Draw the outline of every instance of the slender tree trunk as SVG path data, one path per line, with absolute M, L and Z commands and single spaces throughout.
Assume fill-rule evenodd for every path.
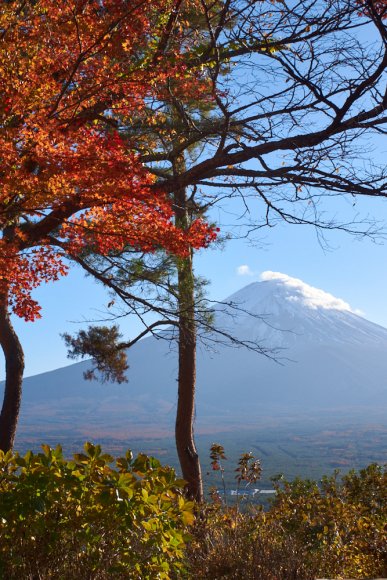
M 179 326 L 179 347 L 178 398 L 176 424 L 176 444 L 183 477 L 187 482 L 187 496 L 198 501 L 203 501 L 203 490 L 200 464 L 194 440 L 195 391 L 196 383 L 196 328 L 194 316 L 194 301 L 193 282 L 192 259 L 186 259 L 180 264 L 178 273 L 179 285 L 180 315 Z
M 195 298 L 194 294 L 195 284 L 193 270 L 193 251 L 184 259 L 178 259 L 177 265 L 178 277 L 179 317 L 179 339 L 178 343 L 179 359 L 178 382 L 178 400 L 175 433 L 177 450 L 183 477 L 187 482 L 187 496 L 200 502 L 203 501 L 203 488 L 200 463 L 194 439 L 196 369 L 196 343 Z M 175 202 L 176 224 L 185 229 L 189 224 L 189 218 L 186 206 L 186 191 L 182 189 L 175 193 Z
M 8 311 L 8 302 L 6 294 L 0 294 L 0 343 L 3 350 L 5 359 L 6 375 L 3 404 L 0 416 L 0 449 L 7 451 L 13 448 L 19 414 L 22 392 L 22 383 L 24 368 L 24 356 L 23 349 L 12 325 Z

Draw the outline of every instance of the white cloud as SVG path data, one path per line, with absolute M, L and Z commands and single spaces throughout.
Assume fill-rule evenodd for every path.
M 248 265 L 241 265 L 237 267 L 236 271 L 239 276 L 253 276 L 254 274 L 254 273 L 250 268 Z
M 292 294 L 286 299 L 293 302 L 299 302 L 308 307 L 314 309 L 318 308 L 339 310 L 352 312 L 358 314 L 363 314 L 358 310 L 353 310 L 349 304 L 343 300 L 332 295 L 320 289 L 311 286 L 298 279 L 279 272 L 265 271 L 259 276 L 262 281 L 278 280 L 288 288 L 292 290 Z

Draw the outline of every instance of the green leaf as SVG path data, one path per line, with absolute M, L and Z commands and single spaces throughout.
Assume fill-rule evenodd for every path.
M 194 514 L 190 511 L 183 511 L 182 514 L 182 519 L 185 525 L 191 525 L 194 523 L 195 519 L 195 518 Z

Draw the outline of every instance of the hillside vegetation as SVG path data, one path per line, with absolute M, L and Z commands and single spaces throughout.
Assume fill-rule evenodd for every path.
M 304 580 L 321 577 L 340 578 L 370 578 L 387 575 L 387 470 L 375 464 L 341 477 L 336 473 L 318 483 L 309 480 L 275 481 L 276 495 L 271 507 L 265 511 L 259 506 L 246 505 L 242 494 L 232 506 L 227 506 L 215 490 L 209 503 L 199 506 L 184 499 L 184 482 L 178 479 L 171 468 L 162 466 L 156 459 L 140 454 L 134 459 L 130 451 L 114 461 L 112 456 L 102 453 L 100 446 L 86 443 L 83 453 L 75 454 L 72 460 L 64 458 L 62 449 L 43 446 L 43 453 L 23 455 L 0 452 L 0 578 L 15 579 L 131 578 L 136 579 L 201 578 L 221 579 Z M 260 477 L 260 464 L 248 454 L 242 456 L 236 471 L 237 484 L 241 489 Z M 222 447 L 212 448 L 213 469 L 222 475 L 221 459 Z

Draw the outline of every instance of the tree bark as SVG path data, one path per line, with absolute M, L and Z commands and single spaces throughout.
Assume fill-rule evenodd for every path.
M 203 488 L 200 463 L 194 440 L 195 399 L 196 379 L 196 345 L 197 339 L 195 315 L 195 284 L 193 270 L 193 252 L 191 251 L 189 257 L 177 260 L 179 313 L 179 329 L 178 352 L 179 367 L 178 372 L 178 399 L 175 432 L 177 450 L 183 477 L 187 483 L 186 493 L 189 498 L 200 502 L 203 501 Z M 176 224 L 185 229 L 189 224 L 189 218 L 186 206 L 186 191 L 182 189 L 175 193 L 175 204 Z
M 4 353 L 6 375 L 3 404 L 0 416 L 0 449 L 6 452 L 13 448 L 20 408 L 22 392 L 22 384 L 24 368 L 24 354 L 21 344 L 13 327 L 9 316 L 7 294 L 0 294 L 0 343 Z
M 177 449 L 183 477 L 187 482 L 187 496 L 200 502 L 203 501 L 203 489 L 200 463 L 194 439 L 195 400 L 196 378 L 196 326 L 194 316 L 194 301 L 193 282 L 192 259 L 186 259 L 179 266 L 178 272 L 180 309 L 178 352 L 179 352 L 178 389 L 178 400 L 175 432 Z

